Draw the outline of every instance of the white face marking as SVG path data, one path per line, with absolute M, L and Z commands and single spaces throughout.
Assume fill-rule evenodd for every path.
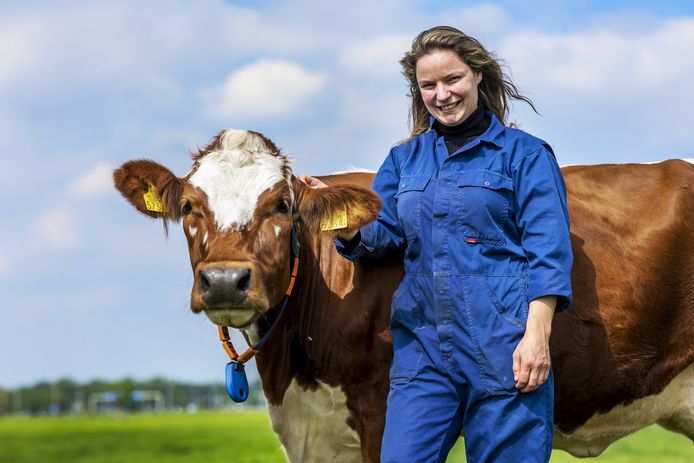
M 293 380 L 286 392 L 281 406 L 269 405 L 269 413 L 273 429 L 281 441 L 290 462 L 317 462 L 356 463 L 362 461 L 360 441 L 357 432 L 345 424 L 349 414 L 346 405 L 346 398 L 341 388 L 332 387 L 320 382 L 317 390 L 304 390 Z
M 189 229 L 189 233 L 191 237 L 195 237 L 195 236 L 197 232 L 197 228 L 195 227 L 190 227 Z
M 267 151 L 262 140 L 255 135 L 245 131 L 227 130 L 221 137 L 222 149 L 205 155 L 200 159 L 198 169 L 190 178 L 190 183 L 206 192 L 209 207 L 214 214 L 217 225 L 222 231 L 233 226 L 241 227 L 249 223 L 253 216 L 259 195 L 279 182 L 289 182 L 284 177 L 284 167 L 287 162 L 287 157 L 273 155 Z
M 620 405 L 605 413 L 593 416 L 583 425 L 570 434 L 563 433 L 555 427 L 553 448 L 562 449 L 577 457 L 590 457 L 598 455 L 613 442 L 630 433 L 656 422 L 666 424 L 675 425 L 690 436 L 694 435 L 694 365 L 691 365 L 672 380 L 664 390 L 658 394 L 645 397 L 637 400 L 625 406 Z
M 202 244 L 206 244 L 207 242 L 208 237 L 208 233 L 206 231 L 205 233 L 202 240 Z
M 281 227 L 277 225 L 274 225 L 274 229 L 276 237 L 279 237 L 279 235 L 281 231 Z

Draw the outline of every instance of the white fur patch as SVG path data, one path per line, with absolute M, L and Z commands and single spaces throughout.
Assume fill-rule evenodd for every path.
M 626 435 L 654 423 L 675 423 L 680 432 L 685 432 L 690 436 L 694 436 L 694 365 L 691 365 L 672 380 L 661 393 L 639 399 L 626 406 L 619 405 L 606 413 L 593 416 L 583 425 L 570 434 L 564 434 L 555 427 L 554 442 L 554 448 L 562 449 L 577 457 L 590 457 L 599 455 L 613 442 Z
M 208 231 L 207 233 L 206 231 L 203 237 L 202 242 L 203 245 L 207 244 L 208 235 Z
M 288 161 L 286 157 L 269 153 L 261 139 L 255 135 L 248 132 L 230 129 L 224 132 L 221 137 L 222 149 L 207 154 L 200 159 L 198 169 L 190 178 L 190 183 L 206 192 L 209 209 L 214 213 L 217 225 L 222 231 L 233 226 L 242 227 L 250 222 L 256 207 L 258 198 L 261 193 L 282 181 L 289 182 L 284 177 L 284 167 Z
M 190 227 L 189 229 L 189 233 L 191 237 L 195 237 L 195 236 L 197 232 L 197 228 L 195 227 Z
M 274 229 L 276 237 L 279 237 L 279 235 L 281 231 L 281 227 L 277 225 L 274 225 Z
M 293 463 L 301 462 L 308 463 L 314 462 L 357 463 L 362 461 L 360 441 L 357 433 L 345 423 L 349 414 L 346 404 L 346 398 L 342 390 L 319 382 L 319 387 L 315 390 L 304 390 L 293 380 L 286 392 L 281 406 L 269 406 L 269 412 L 273 430 L 276 432 L 283 445 L 289 461 Z

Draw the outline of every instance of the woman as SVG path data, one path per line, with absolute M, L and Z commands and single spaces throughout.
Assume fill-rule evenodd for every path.
M 553 434 L 553 381 L 550 368 L 549 339 L 553 313 L 567 308 L 571 298 L 570 273 L 572 259 L 565 191 L 562 175 L 548 144 L 519 130 L 505 126 L 509 98 L 533 103 L 521 96 L 495 60 L 478 41 L 451 27 L 435 27 L 419 34 L 401 63 L 411 91 L 412 137 L 392 149 L 375 177 L 372 187 L 382 199 L 383 209 L 377 221 L 359 230 L 343 231 L 336 242 L 339 252 L 350 259 L 405 249 L 405 278 L 393 297 L 391 326 L 394 350 L 381 462 L 443 462 L 464 427 L 467 462 L 548 462 Z

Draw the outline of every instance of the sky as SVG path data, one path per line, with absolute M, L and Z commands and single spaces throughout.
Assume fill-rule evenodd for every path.
M 78 380 L 164 377 L 193 382 L 222 381 L 226 360 L 212 323 L 188 310 L 192 274 L 181 228 L 173 226 L 167 240 L 160 223 L 135 212 L 112 187 L 111 171 L 129 159 L 152 158 L 182 177 L 191 167 L 189 152 L 205 145 L 221 128 L 242 128 L 262 132 L 294 159 L 294 172 L 316 175 L 353 168 L 377 169 L 393 143 L 407 137 L 407 90 L 397 62 L 418 32 L 435 25 L 450 24 L 475 37 L 502 60 L 520 91 L 534 101 L 540 115 L 517 103 L 510 117 L 523 129 L 550 142 L 561 165 L 651 161 L 694 157 L 694 133 L 691 122 L 694 33 L 694 4 L 690 1 L 426 1 L 422 0 L 270 1 L 171 0 L 102 2 L 82 1 L 1 2 L 0 9 L 0 205 L 4 214 L 0 231 L 0 287 L 4 295 L 0 310 L 0 388 L 66 377 Z

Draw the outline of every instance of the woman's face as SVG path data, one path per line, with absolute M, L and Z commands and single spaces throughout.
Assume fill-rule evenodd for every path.
M 419 58 L 416 64 L 416 78 L 425 105 L 431 115 L 441 123 L 447 126 L 454 126 L 461 123 L 471 115 L 477 107 L 478 99 L 478 85 L 482 78 L 482 74 L 473 72 L 471 68 L 461 60 L 453 50 L 443 49 L 437 49 Z

